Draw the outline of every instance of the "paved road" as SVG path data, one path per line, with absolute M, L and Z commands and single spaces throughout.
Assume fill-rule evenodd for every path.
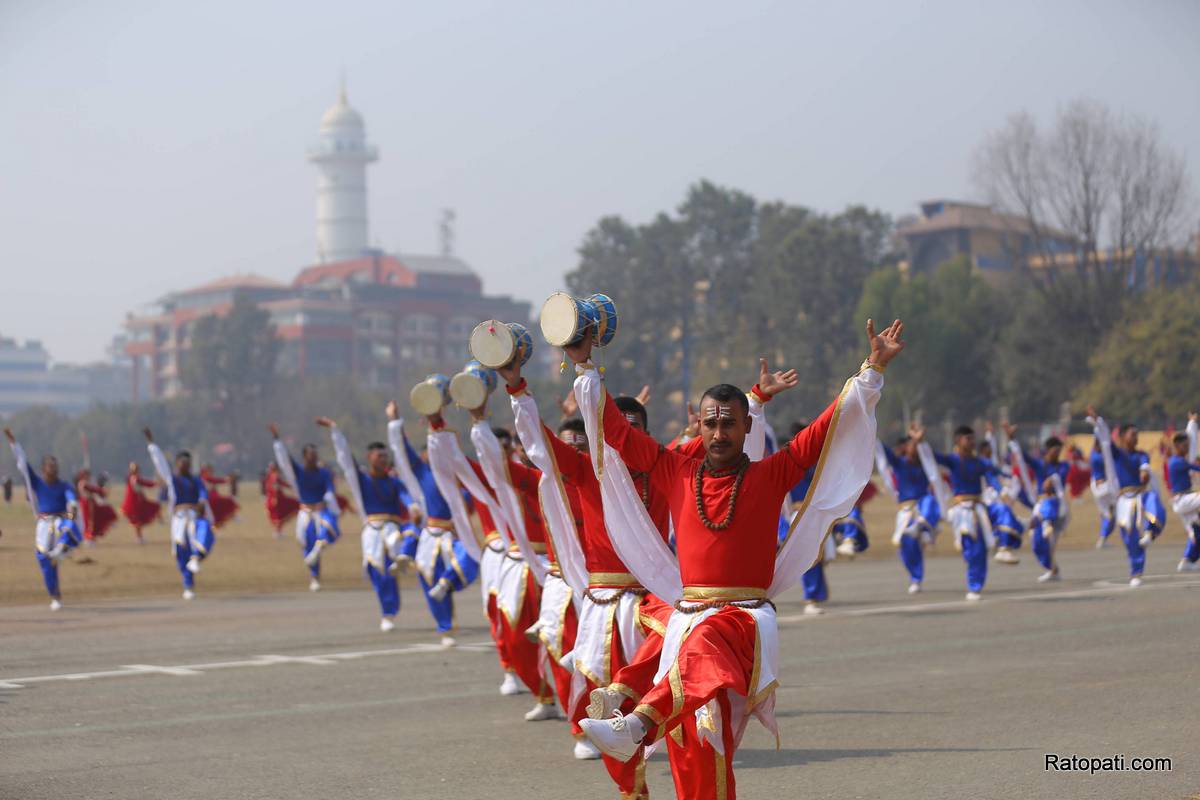
M 0 609 L 0 798 L 355 798 L 614 798 L 600 766 L 570 760 L 571 741 L 561 723 L 522 721 L 529 699 L 498 696 L 498 669 L 471 591 L 461 613 L 460 647 L 448 652 L 435 646 L 424 608 L 406 593 L 401 626 L 390 636 L 378 633 L 372 597 L 365 590 L 324 593 L 98 603 L 50 614 L 42 605 Z M 1200 660 L 1200 575 L 1155 574 L 1137 591 L 1123 587 L 1120 552 L 1070 552 L 1062 584 L 1039 588 L 1032 563 L 996 569 L 983 603 L 962 602 L 962 563 L 947 557 L 931 561 L 928 592 L 908 598 L 899 565 L 886 560 L 834 565 L 829 572 L 835 598 L 824 618 L 804 618 L 798 594 L 779 603 L 783 672 L 778 704 L 782 749 L 753 723 L 738 756 L 738 782 L 743 798 L 1188 797 L 1200 791 L 1200 712 L 1196 702 Z M 1049 774 L 1043 770 L 1045 753 L 1172 757 L 1171 773 Z M 665 760 L 654 759 L 647 776 L 657 797 L 672 797 Z M 1175 552 L 1151 555 L 1155 566 L 1174 565 Z

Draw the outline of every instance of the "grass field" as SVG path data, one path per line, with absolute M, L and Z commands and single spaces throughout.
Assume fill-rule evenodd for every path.
M 217 533 L 217 545 L 197 579 L 197 593 L 248 593 L 304 590 L 309 579 L 289 522 L 281 539 L 275 539 L 267 519 L 264 504 L 254 484 L 243 484 L 240 516 Z M 139 546 L 131 529 L 122 518 L 96 546 L 76 550 L 73 559 L 59 567 L 62 590 L 66 603 L 105 598 L 157 597 L 177 595 L 182 590 L 165 525 L 154 525 L 144 531 L 147 543 Z M 0 604 L 11 605 L 42 601 L 46 597 L 33 552 L 33 520 L 22 493 L 16 492 L 12 504 L 0 504 Z M 343 540 L 324 554 L 322 582 L 327 588 L 367 588 L 362 575 L 357 518 L 350 513 L 342 517 Z M 866 505 L 865 515 L 872 546 L 860 559 L 895 559 L 895 553 L 890 541 L 896 508 L 880 496 Z M 1088 494 L 1072 504 L 1072 521 L 1060 546 L 1065 549 L 1094 547 L 1099 515 Z M 1185 536 L 1176 518 L 1170 517 L 1165 532 L 1149 554 L 1152 571 L 1173 570 L 1181 554 Z M 1123 547 L 1116 540 L 1110 546 L 1114 578 L 1127 573 Z M 1022 550 L 1022 563 L 1012 568 L 1028 572 L 1031 580 L 1039 571 L 1026 542 Z M 953 553 L 953 541 L 943 530 L 934 552 Z M 113 487 L 113 505 L 119 507 L 123 487 Z M 853 565 L 839 562 L 833 569 L 853 569 Z M 897 565 L 896 580 L 903 583 L 902 569 Z M 1063 569 L 1069 574 L 1070 566 L 1068 558 Z

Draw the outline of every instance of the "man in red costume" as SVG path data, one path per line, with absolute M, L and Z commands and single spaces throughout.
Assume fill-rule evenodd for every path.
M 735 798 L 732 758 L 748 715 L 753 713 L 773 727 L 773 704 L 778 652 L 772 596 L 798 579 L 802 567 L 786 561 L 787 542 L 779 554 L 785 573 L 777 563 L 777 518 L 783 499 L 810 467 L 818 467 L 812 496 L 819 491 L 826 454 L 836 448 L 833 433 L 842 414 L 843 400 L 854 390 L 854 419 L 836 447 L 839 455 L 848 448 L 867 469 L 844 485 L 835 474 L 830 484 L 839 485 L 841 502 L 814 508 L 814 520 L 821 520 L 821 511 L 844 516 L 869 478 L 875 436 L 873 411 L 885 367 L 902 348 L 902 325 L 898 320 L 877 336 L 870 320 L 867 324 L 871 355 L 840 397 L 783 450 L 752 464 L 742 450 L 750 426 L 746 396 L 734 386 L 718 385 L 704 393 L 699 409 L 704 458 L 668 450 L 630 426 L 611 399 L 603 396 L 599 419 L 605 440 L 632 471 L 647 472 L 664 486 L 676 532 L 680 591 L 669 627 L 657 681 L 632 712 L 605 720 L 582 720 L 583 732 L 607 755 L 625 762 L 635 757 L 643 743 L 652 743 L 694 718 L 698 735 L 680 750 L 672 750 L 672 769 L 678 796 L 690 798 Z M 586 340 L 565 350 L 581 370 L 575 396 L 585 396 L 599 380 L 589 362 L 592 342 Z

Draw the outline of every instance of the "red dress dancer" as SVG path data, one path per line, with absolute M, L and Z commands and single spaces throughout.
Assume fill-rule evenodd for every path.
M 210 465 L 204 465 L 199 474 L 207 489 L 209 505 L 213 515 L 213 527 L 218 529 L 235 516 L 240 506 L 237 500 L 230 496 L 220 494 L 217 487 L 230 482 L 230 478 L 216 475 Z
M 671 616 L 657 682 L 641 699 L 633 713 L 606 721 L 583 720 L 586 733 L 607 755 L 631 760 L 641 744 L 659 740 L 687 721 L 695 720 L 696 738 L 686 737 L 682 747 L 667 738 L 677 796 L 692 798 L 736 798 L 732 762 L 747 718 L 754 713 L 777 735 L 773 712 L 778 663 L 778 645 L 772 596 L 795 583 L 811 563 L 831 515 L 844 516 L 869 480 L 871 447 L 875 437 L 873 411 L 882 383 L 879 373 L 901 348 L 899 321 L 877 337 L 868 323 L 872 352 L 861 373 L 848 382 L 842 396 L 784 448 L 761 461 L 750 462 L 739 447 L 749 430 L 747 404 L 734 387 L 720 385 L 704 395 L 701 406 L 706 453 L 703 459 L 672 452 L 630 426 L 610 397 L 606 397 L 589 363 L 575 387 L 586 417 L 593 413 L 605 439 L 631 471 L 647 472 L 666 486 L 677 539 L 676 613 Z M 803 533 L 778 548 L 777 511 L 791 488 L 819 459 L 823 468 L 833 462 L 827 497 L 820 469 L 813 485 L 816 498 L 802 513 Z M 586 363 L 591 347 L 586 343 L 565 350 L 574 362 Z M 660 571 L 651 580 L 669 589 L 670 576 Z M 609 483 L 617 467 L 607 464 Z M 831 435 L 840 422 L 845 433 Z
M 85 540 L 92 542 L 104 535 L 117 519 L 116 512 L 108 502 L 106 489 L 103 485 L 90 483 L 90 470 L 84 469 L 77 475 L 75 488 L 81 512 L 83 533 Z
M 158 481 L 141 477 L 137 463 L 131 462 L 128 470 L 125 494 L 121 509 L 123 515 L 133 527 L 139 543 L 144 543 L 142 529 L 159 518 L 160 504 L 145 497 L 142 492 L 142 488 L 149 488 L 158 486 Z
M 283 526 L 299 511 L 299 501 L 283 492 L 289 486 L 282 477 L 276 464 L 271 463 L 267 470 L 264 485 L 264 494 L 268 517 L 277 539 L 282 536 Z

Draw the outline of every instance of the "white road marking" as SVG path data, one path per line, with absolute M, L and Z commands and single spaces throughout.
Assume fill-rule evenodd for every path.
M 437 645 L 419 643 L 404 647 L 375 650 L 341 652 L 294 656 L 273 655 L 260 655 L 244 660 L 168 666 L 141 664 L 124 665 L 118 669 L 98 671 L 9 678 L 0 679 L 0 689 L 20 689 L 30 684 L 63 681 L 78 681 L 144 675 L 197 676 L 209 671 L 224 669 L 277 666 L 285 664 L 330 665 L 343 661 L 355 660 L 370 657 L 438 653 L 446 652 L 447 648 Z M 486 652 L 495 646 L 490 640 L 460 644 L 454 649 L 472 652 Z
M 846 609 L 826 608 L 823 615 L 804 615 L 778 616 L 778 623 L 791 623 L 817 621 L 847 617 L 916 612 L 953 608 L 976 607 L 1004 602 L 1050 600 L 1061 598 L 1096 596 L 1134 591 L 1139 592 L 1200 586 L 1200 579 L 1194 578 L 1162 582 L 1146 583 L 1137 589 L 1131 589 L 1126 581 L 1096 581 L 1092 588 L 1058 591 L 1048 590 L 1019 594 L 984 594 L 983 600 L 974 602 L 965 600 L 941 601 L 880 606 L 857 609 Z M 1146 581 L 1177 577 L 1169 574 L 1145 576 Z

